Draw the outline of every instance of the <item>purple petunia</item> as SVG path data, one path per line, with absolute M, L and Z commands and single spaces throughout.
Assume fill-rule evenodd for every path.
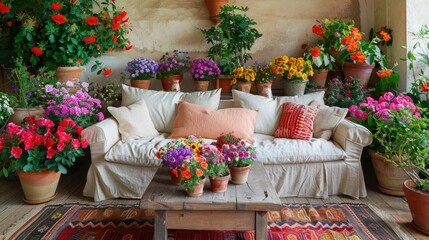
M 210 60 L 204 59 L 195 59 L 189 68 L 189 71 L 193 77 L 195 81 L 208 81 L 214 79 L 220 75 L 220 70 L 216 63 Z
M 162 156 L 162 163 L 163 165 L 168 167 L 174 169 L 180 168 L 182 164 L 185 160 L 190 158 L 193 154 L 193 151 L 187 147 L 181 147 L 183 148 L 179 148 L 169 151 Z

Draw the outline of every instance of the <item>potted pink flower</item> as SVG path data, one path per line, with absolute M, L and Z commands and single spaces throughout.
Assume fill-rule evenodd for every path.
M 193 60 L 188 70 L 190 73 L 195 82 L 197 91 L 207 91 L 208 89 L 209 81 L 214 80 L 220 75 L 220 70 L 217 64 L 213 61 L 200 58 L 202 59 L 197 59 Z

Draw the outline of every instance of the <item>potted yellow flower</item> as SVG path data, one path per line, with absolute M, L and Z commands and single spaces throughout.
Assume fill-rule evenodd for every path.
M 255 81 L 256 73 L 254 69 L 250 67 L 244 68 L 246 67 L 240 66 L 242 67 L 235 68 L 233 71 L 233 79 L 232 84 L 236 84 L 239 91 L 241 91 L 249 93 L 253 82 Z
M 305 59 L 301 57 L 298 58 L 285 56 L 279 56 L 274 58 L 271 62 L 273 71 L 278 75 L 281 75 L 284 80 L 284 95 L 288 96 L 303 95 L 305 91 L 306 85 L 308 81 L 308 77 L 314 74 L 312 65 L 311 61 Z

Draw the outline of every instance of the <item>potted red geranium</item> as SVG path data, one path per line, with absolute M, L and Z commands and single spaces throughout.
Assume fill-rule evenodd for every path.
M 26 118 L 22 127 L 13 123 L 9 123 L 3 134 L 0 137 L 0 176 L 4 175 L 6 176 L 12 171 L 16 170 L 21 182 L 25 197 L 25 202 L 32 204 L 46 202 L 54 198 L 57 186 L 61 173 L 67 173 L 67 168 L 73 165 L 77 157 L 83 156 L 83 149 L 88 146 L 87 140 L 81 137 L 81 132 L 84 128 L 75 124 L 77 123 L 69 118 L 64 119 L 57 125 L 49 119 L 42 118 L 36 119 L 32 116 Z

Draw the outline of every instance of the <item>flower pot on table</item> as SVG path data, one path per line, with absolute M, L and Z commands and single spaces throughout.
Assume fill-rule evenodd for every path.
M 202 195 L 203 193 L 205 181 L 207 179 L 203 178 L 200 182 L 194 185 L 194 189 L 193 190 L 189 189 L 187 189 L 187 192 L 188 196 L 194 197 L 198 197 Z
M 231 180 L 233 183 L 238 185 L 243 184 L 247 182 L 249 173 L 251 169 L 251 165 L 243 167 L 233 167 L 235 166 L 230 167 L 231 176 Z
M 209 178 L 210 180 L 211 188 L 213 192 L 225 192 L 227 189 L 228 184 L 230 177 L 230 175 L 226 175 L 228 176 L 222 176 L 224 177 L 217 176 L 214 178 Z

